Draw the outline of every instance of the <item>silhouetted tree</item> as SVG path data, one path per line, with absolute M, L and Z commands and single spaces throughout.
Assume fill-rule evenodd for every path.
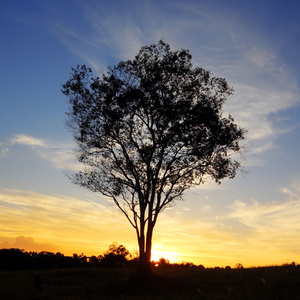
M 228 85 L 225 79 L 212 76 L 210 72 L 198 67 L 193 67 L 191 61 L 192 57 L 188 50 L 171 51 L 169 45 L 161 41 L 157 44 L 143 47 L 133 60 L 121 61 L 118 65 L 109 67 L 107 73 L 94 78 L 91 69 L 83 65 L 72 70 L 72 76 L 63 86 L 62 92 L 69 97 L 70 110 L 67 114 L 67 125 L 73 132 L 78 148 L 77 156 L 79 161 L 87 166 L 86 170 L 69 175 L 74 183 L 100 193 L 111 198 L 117 206 L 124 214 L 136 231 L 139 247 L 139 261 L 141 270 L 148 270 L 150 266 L 153 230 L 161 211 L 174 201 L 182 196 L 183 192 L 193 186 L 203 183 L 209 176 L 219 183 L 225 178 L 234 178 L 240 163 L 231 155 L 240 152 L 240 142 L 244 136 L 244 130 L 235 125 L 233 116 L 223 117 L 223 104 L 233 91 Z
M 26 269 L 29 267 L 30 263 L 31 262 L 30 257 L 24 250 L 12 248 L 13 249 L 0 249 L 0 270 L 13 270 Z
M 115 255 L 120 255 L 125 257 L 126 258 L 132 257 L 131 256 L 131 255 L 129 251 L 129 249 L 128 251 L 124 245 L 118 245 L 116 242 L 110 245 L 107 253 L 111 253 Z
M 244 268 L 242 264 L 241 263 L 237 263 L 235 266 L 236 269 L 243 269 Z
M 114 242 L 113 244 L 109 246 L 109 250 L 106 252 L 101 260 L 101 266 L 106 267 L 119 267 L 123 265 L 127 262 L 127 259 L 131 257 L 130 253 L 126 248 L 126 247 L 122 245 L 118 245 Z
M 162 258 L 159 259 L 157 266 L 161 268 L 166 267 L 168 267 L 170 264 L 169 260 L 166 259 L 162 257 Z
M 78 266 L 83 266 L 87 265 L 88 258 L 82 253 L 79 255 L 75 253 L 73 255 L 72 262 L 73 260 L 73 265 Z
M 95 267 L 100 265 L 100 261 L 99 256 L 97 257 L 93 255 L 94 256 L 89 257 L 88 260 L 88 264 L 91 266 L 95 266 Z M 102 255 L 101 258 L 102 260 Z

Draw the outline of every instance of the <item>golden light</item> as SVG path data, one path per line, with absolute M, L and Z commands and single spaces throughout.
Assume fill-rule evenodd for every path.
M 179 252 L 174 251 L 160 250 L 153 249 L 151 255 L 151 260 L 155 262 L 158 262 L 160 258 L 164 258 L 170 262 L 171 263 L 176 263 L 181 262 L 180 260 L 180 256 L 181 256 Z

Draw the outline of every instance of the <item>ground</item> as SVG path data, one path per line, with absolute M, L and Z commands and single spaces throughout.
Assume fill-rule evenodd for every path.
M 145 277 L 136 274 L 134 270 L 122 268 L 116 269 L 93 268 L 61 269 L 34 271 L 18 271 L 0 272 L 0 299 L 49 299 L 58 300 L 97 299 L 122 300 L 175 299 L 183 300 L 196 299 L 252 299 L 269 299 L 276 300 L 287 299 L 292 300 L 300 299 L 300 266 L 294 265 L 286 265 L 281 267 L 243 268 L 239 269 L 221 268 L 207 269 L 194 267 L 188 268 L 176 267 L 163 268 Z M 42 281 L 41 292 L 32 286 L 36 275 L 40 275 Z

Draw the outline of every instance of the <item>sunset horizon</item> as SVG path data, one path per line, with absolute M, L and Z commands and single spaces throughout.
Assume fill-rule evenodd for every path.
M 120 212 L 111 204 L 107 207 L 94 203 L 96 202 L 81 203 L 80 199 L 64 197 L 60 199 L 55 196 L 48 196 L 27 192 L 26 196 L 30 199 L 31 206 L 34 199 L 47 204 L 47 211 L 41 207 L 31 207 L 30 211 L 34 212 L 31 222 L 27 221 L 26 227 L 34 234 L 27 236 L 21 235 L 14 238 L 1 238 L 5 241 L 0 243 L 0 249 L 17 248 L 26 251 L 61 253 L 66 256 L 70 256 L 83 254 L 89 257 L 101 255 L 106 252 L 111 244 L 116 243 L 124 246 L 133 254 L 138 252 L 138 246 L 135 231 Z M 228 235 L 214 229 L 202 220 L 191 220 L 188 224 L 179 217 L 184 207 L 177 210 L 177 206 L 185 204 L 185 200 L 175 206 L 179 219 L 173 216 L 172 208 L 161 215 L 161 223 L 159 220 L 154 233 L 152 255 L 152 261 L 157 261 L 163 257 L 173 263 L 192 263 L 196 265 L 202 265 L 207 268 L 214 267 L 223 267 L 227 266 L 234 267 L 239 263 L 246 267 L 257 267 L 299 263 L 297 254 L 293 256 L 283 252 L 279 253 L 264 250 L 265 244 L 251 246 L 246 249 L 246 245 L 241 241 L 234 240 Z M 59 221 L 58 213 L 54 208 L 60 200 L 78 202 L 74 210 L 66 204 L 58 209 L 61 210 L 68 209 L 68 214 L 73 217 L 66 222 L 66 228 L 58 230 L 63 221 Z M 49 238 L 35 226 L 45 218 L 51 218 L 56 219 L 57 225 L 53 228 L 48 230 Z M 9 203 L 20 203 L 20 199 L 25 196 L 22 190 L 22 196 L 15 191 L 11 191 L 15 199 Z M 78 234 L 70 236 L 70 228 Z M 85 218 L 78 216 L 79 208 Z M 24 227 L 22 220 L 18 220 L 19 226 Z M 81 227 L 89 225 L 88 227 L 80 231 Z M 107 221 L 109 226 L 102 227 Z M 95 207 L 102 208 L 95 211 Z M 22 205 L 28 206 L 23 201 Z M 192 244 L 187 244 L 188 240 Z M 20 227 L 17 231 L 21 232 Z

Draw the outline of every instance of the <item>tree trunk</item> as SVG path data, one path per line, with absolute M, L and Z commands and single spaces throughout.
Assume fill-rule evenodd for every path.
M 144 274 L 153 272 L 152 271 L 151 266 L 151 259 L 152 241 L 152 237 L 154 224 L 148 223 L 148 228 L 147 232 L 146 241 L 145 240 L 145 235 L 142 235 L 139 240 L 139 272 Z
M 146 252 L 142 252 L 144 253 L 140 253 L 139 262 L 139 270 L 138 268 L 139 273 L 143 274 L 148 274 L 152 272 L 151 267 L 151 253 L 150 255 Z

